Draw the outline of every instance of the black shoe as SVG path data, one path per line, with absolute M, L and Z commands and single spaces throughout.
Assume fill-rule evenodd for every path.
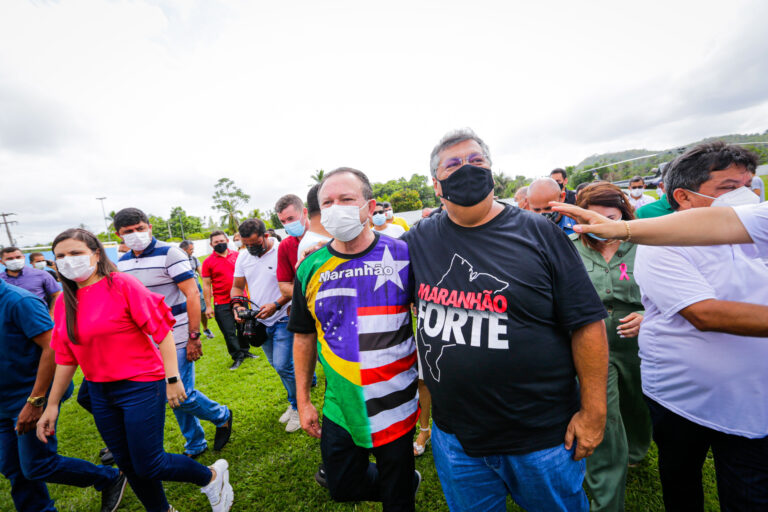
M 115 480 L 102 490 L 102 499 L 101 512 L 113 512 L 117 510 L 122 500 L 127 482 L 126 476 L 121 472 Z
M 317 483 L 323 487 L 327 489 L 328 487 L 324 465 L 320 463 L 318 470 L 315 474 L 314 477 Z
M 230 408 L 230 413 L 229 418 L 225 426 L 219 427 L 216 428 L 213 449 L 217 451 L 221 450 L 228 442 L 231 436 L 233 416 L 233 412 Z
M 257 359 L 260 357 L 257 355 L 253 354 L 249 352 L 247 353 L 246 353 L 244 357 L 246 358 L 253 359 Z
M 114 457 L 110 450 L 106 446 L 99 451 L 99 458 L 103 465 L 112 466 L 115 462 Z
M 194 454 L 186 453 L 185 451 L 184 455 L 192 459 L 197 459 L 205 453 L 206 453 L 208 448 L 206 446 L 203 451 L 202 451 L 198 453 Z
M 241 366 L 243 362 L 243 359 L 236 359 L 232 362 L 234 363 L 229 367 L 229 370 L 235 370 Z

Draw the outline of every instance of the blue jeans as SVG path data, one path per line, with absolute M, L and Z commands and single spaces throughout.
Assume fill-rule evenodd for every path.
M 260 347 L 263 349 L 268 361 L 278 374 L 287 392 L 288 401 L 293 409 L 297 409 L 296 394 L 296 386 L 293 361 L 293 334 L 287 330 L 287 317 L 266 328 L 268 340 Z
M 211 400 L 205 395 L 195 389 L 195 363 L 186 360 L 186 348 L 177 348 L 177 356 L 179 373 L 188 398 L 178 408 L 172 409 L 175 415 L 181 431 L 185 439 L 185 453 L 195 455 L 205 450 L 207 446 L 204 431 L 200 423 L 200 419 L 210 421 L 217 427 L 224 425 L 229 419 L 230 412 L 228 408 Z
M 195 483 L 201 487 L 209 484 L 212 474 L 209 468 L 184 455 L 166 453 L 163 448 L 163 442 L 166 402 L 166 385 L 164 380 L 150 382 L 121 381 L 104 383 L 88 382 L 94 419 L 102 437 L 113 454 L 118 467 L 124 472 L 134 492 L 148 512 L 166 512 L 169 506 L 162 485 L 163 480 Z
M 568 451 L 562 445 L 522 455 L 499 455 L 483 457 L 472 457 L 467 455 L 455 435 L 442 431 L 433 423 L 432 432 L 433 455 L 437 472 L 449 507 L 452 512 L 506 512 L 506 499 L 509 494 L 516 503 L 529 512 L 543 511 L 548 512 L 560 511 L 575 512 L 589 510 L 589 503 L 582 487 L 585 471 L 585 460 L 573 461 L 573 451 Z
M 54 502 L 48 494 L 46 482 L 84 487 L 93 486 L 100 491 L 119 476 L 119 470 L 106 466 L 98 466 L 80 459 L 64 457 L 57 453 L 57 440 L 55 435 L 48 437 L 47 445 L 38 440 L 34 430 L 18 436 L 14 429 L 17 418 L 2 418 L 0 422 L 0 472 L 10 481 L 12 498 L 17 511 L 55 511 Z

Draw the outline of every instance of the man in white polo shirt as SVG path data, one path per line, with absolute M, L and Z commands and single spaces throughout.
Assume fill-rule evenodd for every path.
M 301 429 L 296 404 L 296 387 L 293 360 L 293 334 L 287 330 L 288 313 L 290 300 L 282 295 L 277 280 L 278 247 L 279 243 L 266 232 L 265 224 L 260 219 L 254 218 L 247 220 L 240 224 L 238 231 L 247 250 L 240 253 L 235 265 L 231 295 L 236 321 L 243 322 L 238 313 L 244 309 L 242 300 L 237 297 L 243 297 L 247 286 L 251 308 L 259 308 L 257 318 L 266 328 L 267 340 L 262 346 L 269 362 L 277 372 L 287 392 L 289 406 L 280 418 L 280 422 L 286 423 L 286 432 L 293 432 Z
M 646 313 L 639 336 L 643 391 L 648 399 L 654 428 L 654 438 L 659 450 L 659 468 L 666 510 L 703 510 L 701 468 L 710 447 L 714 455 L 721 510 L 765 510 L 768 506 L 768 349 L 768 269 L 759 258 L 758 248 L 753 244 L 704 247 L 638 247 L 634 274 L 641 288 Z M 733 206 L 754 202 L 754 195 L 747 187 L 752 179 L 748 170 L 756 156 L 742 148 L 721 143 L 710 143 L 696 146 L 677 159 L 668 170 L 665 183 L 670 205 L 678 211 L 704 207 Z

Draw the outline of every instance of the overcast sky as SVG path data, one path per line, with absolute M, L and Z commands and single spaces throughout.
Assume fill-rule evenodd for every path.
M 61 230 L 83 223 L 96 232 L 104 228 L 98 196 L 106 196 L 106 211 L 135 206 L 162 217 L 179 204 L 191 215 L 211 216 L 213 185 L 221 177 L 228 177 L 253 197 L 247 208 L 271 209 L 279 195 L 291 192 L 305 197 L 313 170 L 349 166 L 360 168 L 375 182 L 427 171 L 430 150 L 447 130 L 470 125 L 490 146 L 495 168 L 508 174 L 543 175 L 556 166 L 574 165 L 591 154 L 635 148 L 663 149 L 711 135 L 764 132 L 768 127 L 768 3 L 759 0 L 722 2 L 676 1 L 614 2 L 407 1 L 367 2 L 221 0 L 41 1 L 2 1 L 0 14 L 0 211 L 17 213 L 12 231 L 20 245 L 49 241 Z M 0 243 L 8 243 L 3 229 Z

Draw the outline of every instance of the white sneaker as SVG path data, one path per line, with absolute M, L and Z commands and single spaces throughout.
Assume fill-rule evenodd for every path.
M 201 488 L 201 492 L 207 496 L 211 505 L 213 512 L 228 512 L 232 507 L 234 495 L 232 486 L 229 482 L 229 477 L 228 462 L 224 459 L 219 459 L 212 466 L 216 473 L 216 478 L 206 486 Z
M 293 410 L 290 404 L 285 411 L 281 416 L 280 415 L 279 422 L 284 424 L 288 422 L 290 418 L 291 411 Z
M 287 432 L 294 432 L 301 429 L 300 418 L 297 410 L 291 409 L 285 430 Z

